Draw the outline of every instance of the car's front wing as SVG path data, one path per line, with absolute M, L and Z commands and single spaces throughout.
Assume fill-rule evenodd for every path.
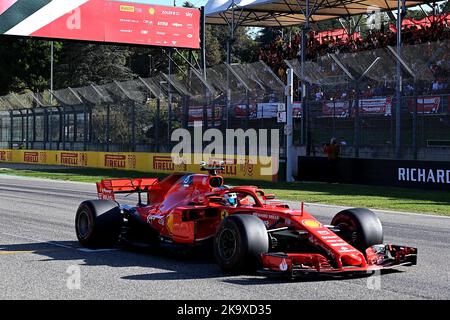
M 272 252 L 261 255 L 262 268 L 258 271 L 262 274 L 295 277 L 311 274 L 323 274 L 334 275 L 354 273 L 355 274 L 371 274 L 378 270 L 394 268 L 400 266 L 411 266 L 417 264 L 417 248 L 387 244 L 370 246 L 366 251 L 366 263 L 359 266 L 351 266 L 345 265 L 339 268 L 333 267 L 333 263 L 323 255 L 315 253 L 276 253 Z

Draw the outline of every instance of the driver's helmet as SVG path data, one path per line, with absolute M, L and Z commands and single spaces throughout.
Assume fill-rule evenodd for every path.
M 237 204 L 237 194 L 235 193 L 226 193 L 224 196 L 224 198 L 227 204 L 232 206 L 236 206 Z

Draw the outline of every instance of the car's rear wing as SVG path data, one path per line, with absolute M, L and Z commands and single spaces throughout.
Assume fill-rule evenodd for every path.
M 135 192 L 140 193 L 149 191 L 157 188 L 158 182 L 158 178 L 132 178 L 128 179 L 104 179 L 96 183 L 98 196 L 99 199 L 102 199 L 115 201 L 115 194 L 126 193 L 131 193 Z

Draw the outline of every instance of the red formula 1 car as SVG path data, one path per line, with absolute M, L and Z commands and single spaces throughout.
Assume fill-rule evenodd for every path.
M 102 180 L 97 185 L 99 199 L 81 202 L 77 212 L 75 222 L 78 240 L 83 246 L 94 247 L 117 243 L 140 246 L 146 245 L 151 246 L 177 245 L 187 247 L 212 244 L 215 258 L 219 266 L 225 271 L 239 272 L 257 266 L 259 271 L 265 274 L 295 276 L 314 273 L 318 274 L 369 273 L 376 270 L 405 265 L 416 265 L 418 249 L 399 245 L 383 244 L 382 226 L 376 215 L 368 209 L 357 208 L 344 210 L 336 214 L 329 225 L 324 225 L 303 209 L 292 209 L 286 204 L 273 200 L 275 196 L 267 194 L 256 186 L 226 186 L 222 177 L 216 174 L 224 167 L 203 167 L 209 174 L 173 174 L 160 181 L 155 178 Z M 115 200 L 115 193 L 135 193 L 140 197 L 136 206 L 119 205 Z M 141 194 L 148 195 L 144 204 Z

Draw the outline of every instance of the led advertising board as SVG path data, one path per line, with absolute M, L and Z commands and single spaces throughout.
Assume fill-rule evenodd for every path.
M 200 11 L 197 9 L 154 5 L 142 2 L 129 2 L 121 0 L 0 0 L 0 34 L 22 36 L 30 36 L 46 38 L 81 40 L 103 42 L 161 46 L 198 49 L 200 45 Z

